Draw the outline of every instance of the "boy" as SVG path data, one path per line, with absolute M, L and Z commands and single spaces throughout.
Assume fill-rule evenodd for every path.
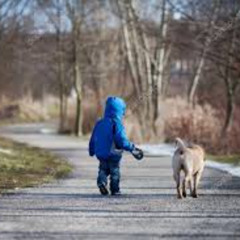
M 89 143 L 89 155 L 92 156 L 96 155 L 99 161 L 99 169 L 97 181 L 97 184 L 102 195 L 108 195 L 107 179 L 110 174 L 110 187 L 111 195 L 121 195 L 119 186 L 120 178 L 120 162 L 122 155 L 123 150 L 131 152 L 137 159 L 141 159 L 143 157 L 143 153 L 139 148 L 135 148 L 134 144 L 129 141 L 126 135 L 124 127 L 122 123 L 122 119 L 125 114 L 126 109 L 126 105 L 123 99 L 114 96 L 108 98 L 106 102 L 104 118 L 99 119 L 95 126 Z

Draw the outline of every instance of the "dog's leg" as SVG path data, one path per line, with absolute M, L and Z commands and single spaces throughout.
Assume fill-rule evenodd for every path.
M 198 186 L 202 173 L 202 171 L 197 172 L 194 176 L 194 186 L 193 190 L 192 197 L 197 198 L 198 196 L 197 190 Z
M 189 183 L 190 194 L 192 197 L 193 193 L 193 181 L 192 177 L 190 178 L 188 183 Z
M 182 183 L 182 194 L 185 199 L 187 195 L 186 192 L 186 179 L 184 179 Z
M 176 174 L 174 174 L 174 178 L 176 182 L 176 185 L 178 197 L 180 199 L 182 199 L 181 187 L 180 189 L 181 185 L 180 187 L 180 172 Z
M 192 193 L 192 179 L 191 174 L 187 171 L 185 171 L 185 175 L 186 174 L 184 179 L 183 182 L 183 187 L 184 185 L 183 190 L 183 195 L 185 198 L 187 194 L 186 193 L 186 188 L 187 184 L 189 184 L 190 192 L 191 195 Z

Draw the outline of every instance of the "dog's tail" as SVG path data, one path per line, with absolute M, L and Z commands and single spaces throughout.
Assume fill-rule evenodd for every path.
M 175 141 L 177 146 L 181 151 L 185 152 L 186 148 L 187 149 L 182 139 L 178 138 L 176 138 Z

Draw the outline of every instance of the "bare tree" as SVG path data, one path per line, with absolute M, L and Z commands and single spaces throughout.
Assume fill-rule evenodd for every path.
M 231 126 L 233 119 L 235 103 L 236 92 L 238 87 L 240 84 L 240 73 L 238 67 L 236 67 L 236 64 L 239 60 L 238 56 L 239 54 L 239 48 L 236 46 L 239 46 L 239 42 L 237 38 L 237 34 L 239 34 L 239 28 L 237 25 L 237 18 L 239 11 L 240 10 L 238 10 L 232 20 L 232 28 L 230 31 L 229 37 L 228 37 L 226 45 L 227 49 L 226 53 L 224 53 L 225 64 L 223 67 L 219 66 L 218 67 L 220 73 L 220 77 L 224 80 L 225 86 L 226 96 L 227 102 L 226 107 L 226 111 L 224 124 L 222 130 L 222 136 L 225 136 Z
M 155 70 L 153 74 L 153 84 L 156 89 L 154 95 L 153 93 L 154 113 L 154 118 L 155 122 L 158 118 L 159 114 L 159 96 L 162 94 L 163 86 L 164 71 L 165 63 L 164 63 L 166 56 L 166 42 L 165 44 L 167 33 L 167 25 L 168 23 L 166 19 L 166 13 L 167 15 L 166 8 L 166 0 L 162 0 L 161 5 L 162 12 L 161 10 L 161 12 L 160 27 L 157 40 L 157 45 L 155 51 L 155 55 L 156 63 Z
M 80 66 L 80 57 L 81 51 L 80 53 L 81 47 L 80 38 L 81 30 L 82 18 L 84 14 L 84 6 L 85 2 L 83 1 L 73 0 L 75 1 L 67 1 L 67 5 L 68 15 L 71 22 L 72 29 L 71 30 L 72 37 L 73 53 L 72 51 L 73 57 L 73 77 L 74 87 L 76 95 L 76 108 L 75 125 L 74 132 L 76 136 L 81 136 L 82 134 L 82 76 Z
M 197 87 L 199 83 L 204 67 L 205 62 L 207 57 L 207 54 L 209 50 L 211 45 L 211 41 L 213 41 L 214 33 L 214 29 L 217 19 L 220 7 L 219 2 L 219 0 L 217 0 L 212 3 L 211 7 L 212 13 L 210 16 L 209 22 L 204 30 L 205 31 L 207 32 L 207 35 L 203 41 L 204 41 L 199 59 L 197 65 L 194 70 L 194 74 L 190 82 L 189 90 L 188 95 L 188 101 L 192 104 L 194 100 L 194 97 L 196 93 Z
M 10 96 L 10 91 L 7 90 L 13 90 L 13 86 L 20 91 L 16 91 L 15 95 L 21 92 L 18 88 L 18 82 L 16 79 L 16 75 L 19 71 L 20 67 L 20 63 L 19 58 L 21 50 L 17 47 L 21 39 L 21 35 L 23 31 L 23 24 L 24 14 L 29 2 L 21 0 L 19 1 L 8 0 L 8 1 L 4 0 L 0 0 L 0 50 L 1 54 L 0 59 L 0 84 L 1 94 L 5 95 L 9 94 Z
M 160 7 L 161 13 L 161 17 L 156 39 L 152 39 L 147 36 L 144 29 L 145 27 L 136 9 L 137 5 L 135 1 L 123 1 L 117 0 L 118 12 L 120 16 L 127 58 L 128 63 L 134 88 L 134 92 L 141 105 L 141 109 L 138 109 L 138 114 L 143 133 L 150 132 L 150 128 L 156 132 L 155 123 L 159 116 L 159 102 L 163 92 L 164 70 L 169 59 L 170 48 L 166 45 L 167 28 L 169 17 L 165 0 L 161 1 Z M 154 42 L 155 42 L 155 49 L 153 52 L 151 49 Z M 145 120 L 147 116 L 148 121 Z
M 52 25 L 55 31 L 56 46 L 56 52 L 54 55 L 57 64 L 57 68 L 56 72 L 59 92 L 58 94 L 59 96 L 59 132 L 61 133 L 66 130 L 67 110 L 67 81 L 65 78 L 65 72 L 66 68 L 65 67 L 66 59 L 64 47 L 64 43 L 63 39 L 65 33 L 63 29 L 63 20 L 65 16 L 65 6 L 63 0 L 46 1 L 42 0 L 38 0 L 38 4 L 44 13 L 47 17 L 50 25 Z

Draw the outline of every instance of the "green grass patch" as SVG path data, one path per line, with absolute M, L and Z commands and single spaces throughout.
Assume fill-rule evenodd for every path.
M 207 157 L 208 159 L 216 161 L 222 163 L 228 163 L 234 165 L 240 165 L 240 155 L 222 155 L 218 156 L 214 155 L 208 155 Z
M 68 162 L 64 160 L 59 157 L 39 148 L 34 147 L 30 147 L 24 144 L 19 143 L 0 137 L 0 192 L 10 189 L 27 187 L 31 187 L 45 183 L 49 182 L 54 179 L 63 178 L 67 176 L 72 170 L 72 166 Z

